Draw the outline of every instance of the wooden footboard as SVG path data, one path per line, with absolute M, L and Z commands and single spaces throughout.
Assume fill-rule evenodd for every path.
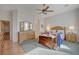
M 39 43 L 49 48 L 54 48 L 54 45 L 56 44 L 53 39 L 53 41 L 51 37 L 46 37 L 46 36 L 39 36 Z M 55 39 L 55 38 L 54 38 Z

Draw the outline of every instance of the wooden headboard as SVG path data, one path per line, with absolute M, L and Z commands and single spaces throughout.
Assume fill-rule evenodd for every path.
M 59 26 L 52 26 L 51 25 L 50 30 L 65 30 L 65 27 Z
M 50 30 L 57 30 L 55 31 L 63 30 L 64 33 L 64 40 L 66 35 L 65 34 L 66 34 L 65 27 L 63 26 L 52 26 L 51 25 Z

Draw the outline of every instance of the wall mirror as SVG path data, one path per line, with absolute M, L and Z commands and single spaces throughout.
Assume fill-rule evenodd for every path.
M 30 22 L 25 21 L 21 21 L 20 24 L 20 31 L 26 31 L 34 29 L 33 28 L 33 24 Z

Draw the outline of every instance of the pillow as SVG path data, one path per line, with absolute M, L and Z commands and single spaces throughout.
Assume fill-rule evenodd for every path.
M 51 34 L 56 34 L 56 30 L 51 30 Z

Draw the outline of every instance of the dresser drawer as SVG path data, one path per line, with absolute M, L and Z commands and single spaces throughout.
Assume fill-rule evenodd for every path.
M 66 38 L 67 41 L 76 42 L 77 39 L 76 34 L 68 34 L 67 33 Z
M 19 32 L 18 37 L 18 41 L 22 41 L 31 39 L 35 39 L 35 33 L 33 32 L 28 32 L 30 31 L 26 32 Z

